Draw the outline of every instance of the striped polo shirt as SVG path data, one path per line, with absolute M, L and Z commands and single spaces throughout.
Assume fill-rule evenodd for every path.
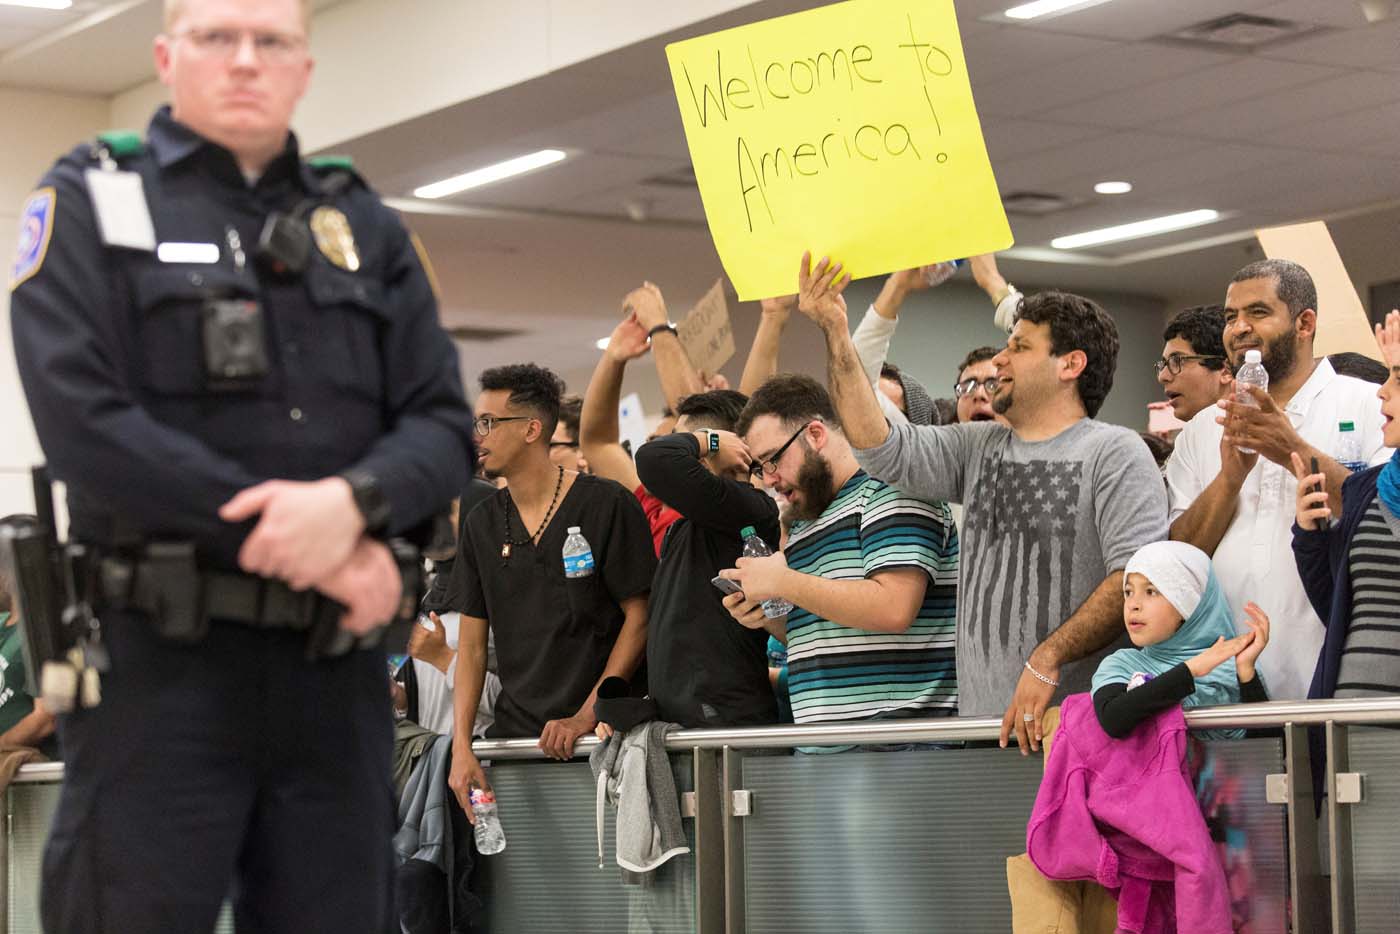
M 791 569 L 833 580 L 860 580 L 890 569 L 917 568 L 927 573 L 928 584 L 919 613 L 905 633 L 882 633 L 842 626 L 796 606 L 787 618 L 788 687 L 795 723 L 957 715 L 957 681 L 955 664 L 958 537 L 947 503 L 917 500 L 859 470 L 840 490 L 832 503 L 815 522 L 794 522 L 785 554 Z
M 1348 561 L 1352 590 L 1352 612 L 1339 669 L 1335 697 L 1373 697 L 1400 693 L 1400 572 L 1400 522 L 1377 497 L 1371 503 L 1355 532 L 1350 545 Z

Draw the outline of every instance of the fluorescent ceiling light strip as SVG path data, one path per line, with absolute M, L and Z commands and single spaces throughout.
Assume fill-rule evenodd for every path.
M 413 193 L 416 198 L 430 199 L 441 198 L 496 182 L 556 163 L 566 158 L 566 152 L 554 149 L 546 149 L 491 165 L 418 188 Z
M 1028 20 L 1059 13 L 1072 12 L 1078 9 L 1098 5 L 1110 0 L 1034 0 L 1034 2 L 1022 4 L 1006 10 L 1004 15 L 1010 19 L 1023 20 Z
M 1131 223 L 1055 238 L 1050 245 L 1056 249 L 1067 250 L 1145 237 L 1180 230 L 1211 223 L 1220 218 L 1220 212 L 1210 209 L 1203 209 L 1154 218 Z
M 61 10 L 70 8 L 73 0 L 0 0 L 0 5 L 53 10 Z

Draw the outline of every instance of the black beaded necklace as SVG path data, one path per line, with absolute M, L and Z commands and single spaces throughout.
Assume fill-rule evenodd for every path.
M 514 541 L 510 533 L 510 523 L 513 510 L 513 498 L 507 490 L 506 511 L 506 541 L 502 544 L 501 555 L 502 559 L 509 559 L 514 546 L 521 546 L 534 543 L 546 528 L 559 502 L 565 472 L 563 467 L 557 467 L 558 477 L 553 497 L 550 506 L 537 530 L 531 535 L 523 521 L 523 517 L 519 519 L 520 526 L 527 534 L 527 538 L 522 541 Z

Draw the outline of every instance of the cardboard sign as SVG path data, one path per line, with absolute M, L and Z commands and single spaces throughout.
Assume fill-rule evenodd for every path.
M 1013 241 L 981 134 L 952 0 L 852 0 L 668 45 L 667 54 L 697 180 L 715 245 L 741 301 L 794 293 L 801 253 L 837 258 L 857 278 L 1005 249 Z
M 1290 260 L 1303 266 L 1312 277 L 1318 293 L 1318 320 L 1313 352 L 1317 358 L 1348 351 L 1363 354 L 1384 363 L 1369 320 L 1325 223 L 1318 221 L 1256 230 L 1256 235 L 1268 258 Z
M 678 337 L 686 351 L 692 365 L 707 376 L 714 375 L 736 353 L 736 348 L 722 280 L 718 280 L 714 285 L 677 325 Z

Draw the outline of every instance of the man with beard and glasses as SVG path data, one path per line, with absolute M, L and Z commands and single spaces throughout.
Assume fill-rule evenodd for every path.
M 730 613 L 745 626 L 765 629 L 787 645 L 788 689 L 795 722 L 912 718 L 956 715 L 958 686 L 954 654 L 958 538 L 946 503 L 920 501 L 866 474 L 856 462 L 825 388 L 809 377 L 789 374 L 773 377 L 752 395 L 735 428 L 759 463 L 765 483 L 779 495 L 791 526 L 785 551 L 766 558 L 739 558 L 737 569 L 721 572 L 743 589 L 723 600 Z M 794 604 L 786 617 L 767 618 L 760 604 L 775 597 Z
M 825 259 L 814 268 L 806 255 L 799 270 L 799 310 L 820 325 L 827 340 L 832 395 L 856 458 L 870 473 L 916 496 L 962 501 L 965 511 L 958 615 L 957 664 L 962 715 L 986 716 L 1004 712 L 1001 741 L 1005 745 L 1013 729 L 1023 753 L 1039 749 L 1042 715 L 1054 697 L 1089 689 L 1090 678 L 1103 654 L 1122 638 L 1122 569 L 1140 546 L 1166 537 L 1166 497 L 1156 465 L 1135 432 L 1094 420 L 1112 385 L 1119 343 L 1114 321 L 1093 301 L 1067 293 L 1045 292 L 1024 298 L 1006 348 L 993 359 L 1000 382 L 992 406 L 1006 421 L 923 427 L 889 424 L 880 411 L 851 342 L 842 292 L 850 280 Z
M 1241 366 L 1246 350 L 1259 349 L 1270 378 L 1269 393 L 1250 390 L 1258 406 L 1227 400 L 1201 411 L 1181 432 L 1167 470 L 1172 521 L 1171 538 L 1193 544 L 1214 556 L 1214 566 L 1227 600 L 1236 607 L 1253 598 L 1276 623 L 1271 639 L 1277 647 L 1261 659 L 1259 668 L 1271 698 L 1304 699 L 1324 640 L 1324 627 L 1307 598 L 1289 546 L 1297 485 L 1290 456 L 1296 451 L 1308 467 L 1316 458 L 1335 515 L 1341 515 L 1340 489 L 1351 472 L 1339 462 L 1342 423 L 1351 423 L 1361 443 L 1361 459 L 1373 465 L 1389 459 L 1382 439 L 1382 417 L 1373 386 L 1355 378 L 1338 376 L 1327 359 L 1313 360 L 1318 316 L 1316 287 L 1305 268 L 1288 260 L 1270 259 L 1249 264 L 1234 275 L 1226 292 L 1223 343 L 1233 369 Z

